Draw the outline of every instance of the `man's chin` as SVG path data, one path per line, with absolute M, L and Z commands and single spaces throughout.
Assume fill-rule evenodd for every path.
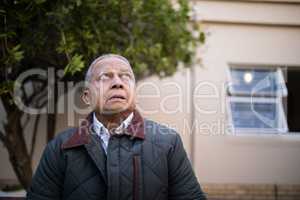
M 107 105 L 101 108 L 97 108 L 94 110 L 99 112 L 97 113 L 100 113 L 104 115 L 112 115 L 127 112 L 133 112 L 135 108 L 135 104 L 127 104 L 129 103 L 120 104 L 116 103 L 116 104 Z
M 105 115 L 111 115 L 120 113 L 125 111 L 128 110 L 128 107 L 115 107 L 111 108 L 108 108 L 103 110 L 101 113 Z

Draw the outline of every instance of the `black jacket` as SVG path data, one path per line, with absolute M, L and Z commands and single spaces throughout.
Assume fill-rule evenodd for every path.
M 134 116 L 132 122 L 122 134 L 111 135 L 106 155 L 101 145 L 100 138 L 89 130 L 90 118 L 81 127 L 69 129 L 59 135 L 46 146 L 40 162 L 27 193 L 27 199 L 38 200 L 62 199 L 71 200 L 95 199 L 104 200 L 125 200 L 129 199 L 138 200 L 185 200 L 206 199 L 195 176 L 185 151 L 180 137 L 175 131 L 150 120 L 144 120 L 138 112 L 134 110 Z

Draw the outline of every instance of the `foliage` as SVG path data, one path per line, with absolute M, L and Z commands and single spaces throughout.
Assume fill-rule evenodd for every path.
M 115 0 L 109 1 L 87 0 L 65 1 L 51 0 L 17 0 L 13 1 L 3 0 L 0 12 L 2 27 L 0 38 L 2 54 L 1 61 L 1 71 L 9 69 L 15 76 L 7 78 L 12 78 L 28 68 L 40 67 L 38 68 L 54 67 L 64 69 L 65 73 L 71 77 L 76 73 L 83 71 L 95 57 L 105 53 L 119 53 L 128 58 L 131 62 L 138 79 L 154 74 L 165 76 L 173 74 L 176 70 L 179 61 L 190 63 L 196 42 L 205 40 L 202 32 L 198 38 L 194 38 L 188 28 L 190 9 L 186 0 L 178 1 L 179 8 L 175 10 L 169 0 L 149 0 L 145 1 L 137 0 Z M 13 72 L 16 67 L 17 74 Z

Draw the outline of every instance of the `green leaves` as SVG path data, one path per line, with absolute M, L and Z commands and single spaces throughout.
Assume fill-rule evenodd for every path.
M 6 81 L 8 82 L 1 83 L 0 86 L 0 96 L 3 96 L 1 95 L 6 94 L 12 92 L 14 87 L 14 82 L 12 81 Z
M 204 32 L 200 32 L 199 39 L 199 41 L 203 44 L 205 42 L 206 36 L 205 38 L 205 33 Z
M 1 47 L 6 50 L 6 57 L 1 59 L 6 68 L 19 62 L 23 70 L 36 67 L 49 67 L 49 65 L 58 69 L 63 69 L 70 79 L 78 80 L 74 73 L 83 74 L 87 65 L 96 57 L 106 53 L 118 53 L 128 58 L 134 69 L 138 80 L 151 75 L 168 76 L 176 72 L 178 62 L 189 64 L 192 59 L 196 45 L 205 42 L 205 35 L 197 23 L 191 22 L 189 17 L 190 9 L 188 0 L 179 0 L 175 2 L 176 6 L 168 0 L 149 0 L 145 1 L 137 0 L 115 0 L 109 1 L 87 0 L 62 1 L 50 0 L 37 0 L 33 1 L 23 0 L 15 4 L 11 1 L 5 1 L 5 6 L 0 11 L 0 15 L 5 17 L 4 31 L 0 33 Z M 196 38 L 190 33 L 194 30 L 200 33 Z M 7 46 L 2 46 L 7 39 Z
M 69 74 L 73 75 L 77 72 L 83 71 L 81 70 L 83 69 L 85 65 L 84 66 L 84 61 L 82 60 L 83 56 L 81 55 L 75 54 L 71 59 L 67 65 L 64 70 L 64 74 Z
M 35 0 L 34 2 L 37 4 L 41 4 L 46 2 L 46 0 Z
M 4 64 L 8 66 L 11 66 L 15 64 L 20 62 L 24 57 L 24 55 L 23 57 L 24 51 L 21 50 L 21 45 L 17 45 L 13 47 L 12 48 L 7 50 L 8 55 L 3 59 L 5 59 Z

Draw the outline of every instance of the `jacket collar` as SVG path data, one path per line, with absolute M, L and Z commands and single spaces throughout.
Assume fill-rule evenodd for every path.
M 91 112 L 87 117 L 76 130 L 69 139 L 64 142 L 61 147 L 62 149 L 66 149 L 75 147 L 90 143 L 91 138 L 91 134 L 95 134 L 91 131 L 93 120 L 93 116 Z M 127 127 L 122 133 L 117 135 L 127 135 L 133 138 L 144 139 L 145 137 L 144 122 L 143 118 L 140 113 L 136 110 L 134 110 L 133 113 L 133 118 L 131 122 Z

